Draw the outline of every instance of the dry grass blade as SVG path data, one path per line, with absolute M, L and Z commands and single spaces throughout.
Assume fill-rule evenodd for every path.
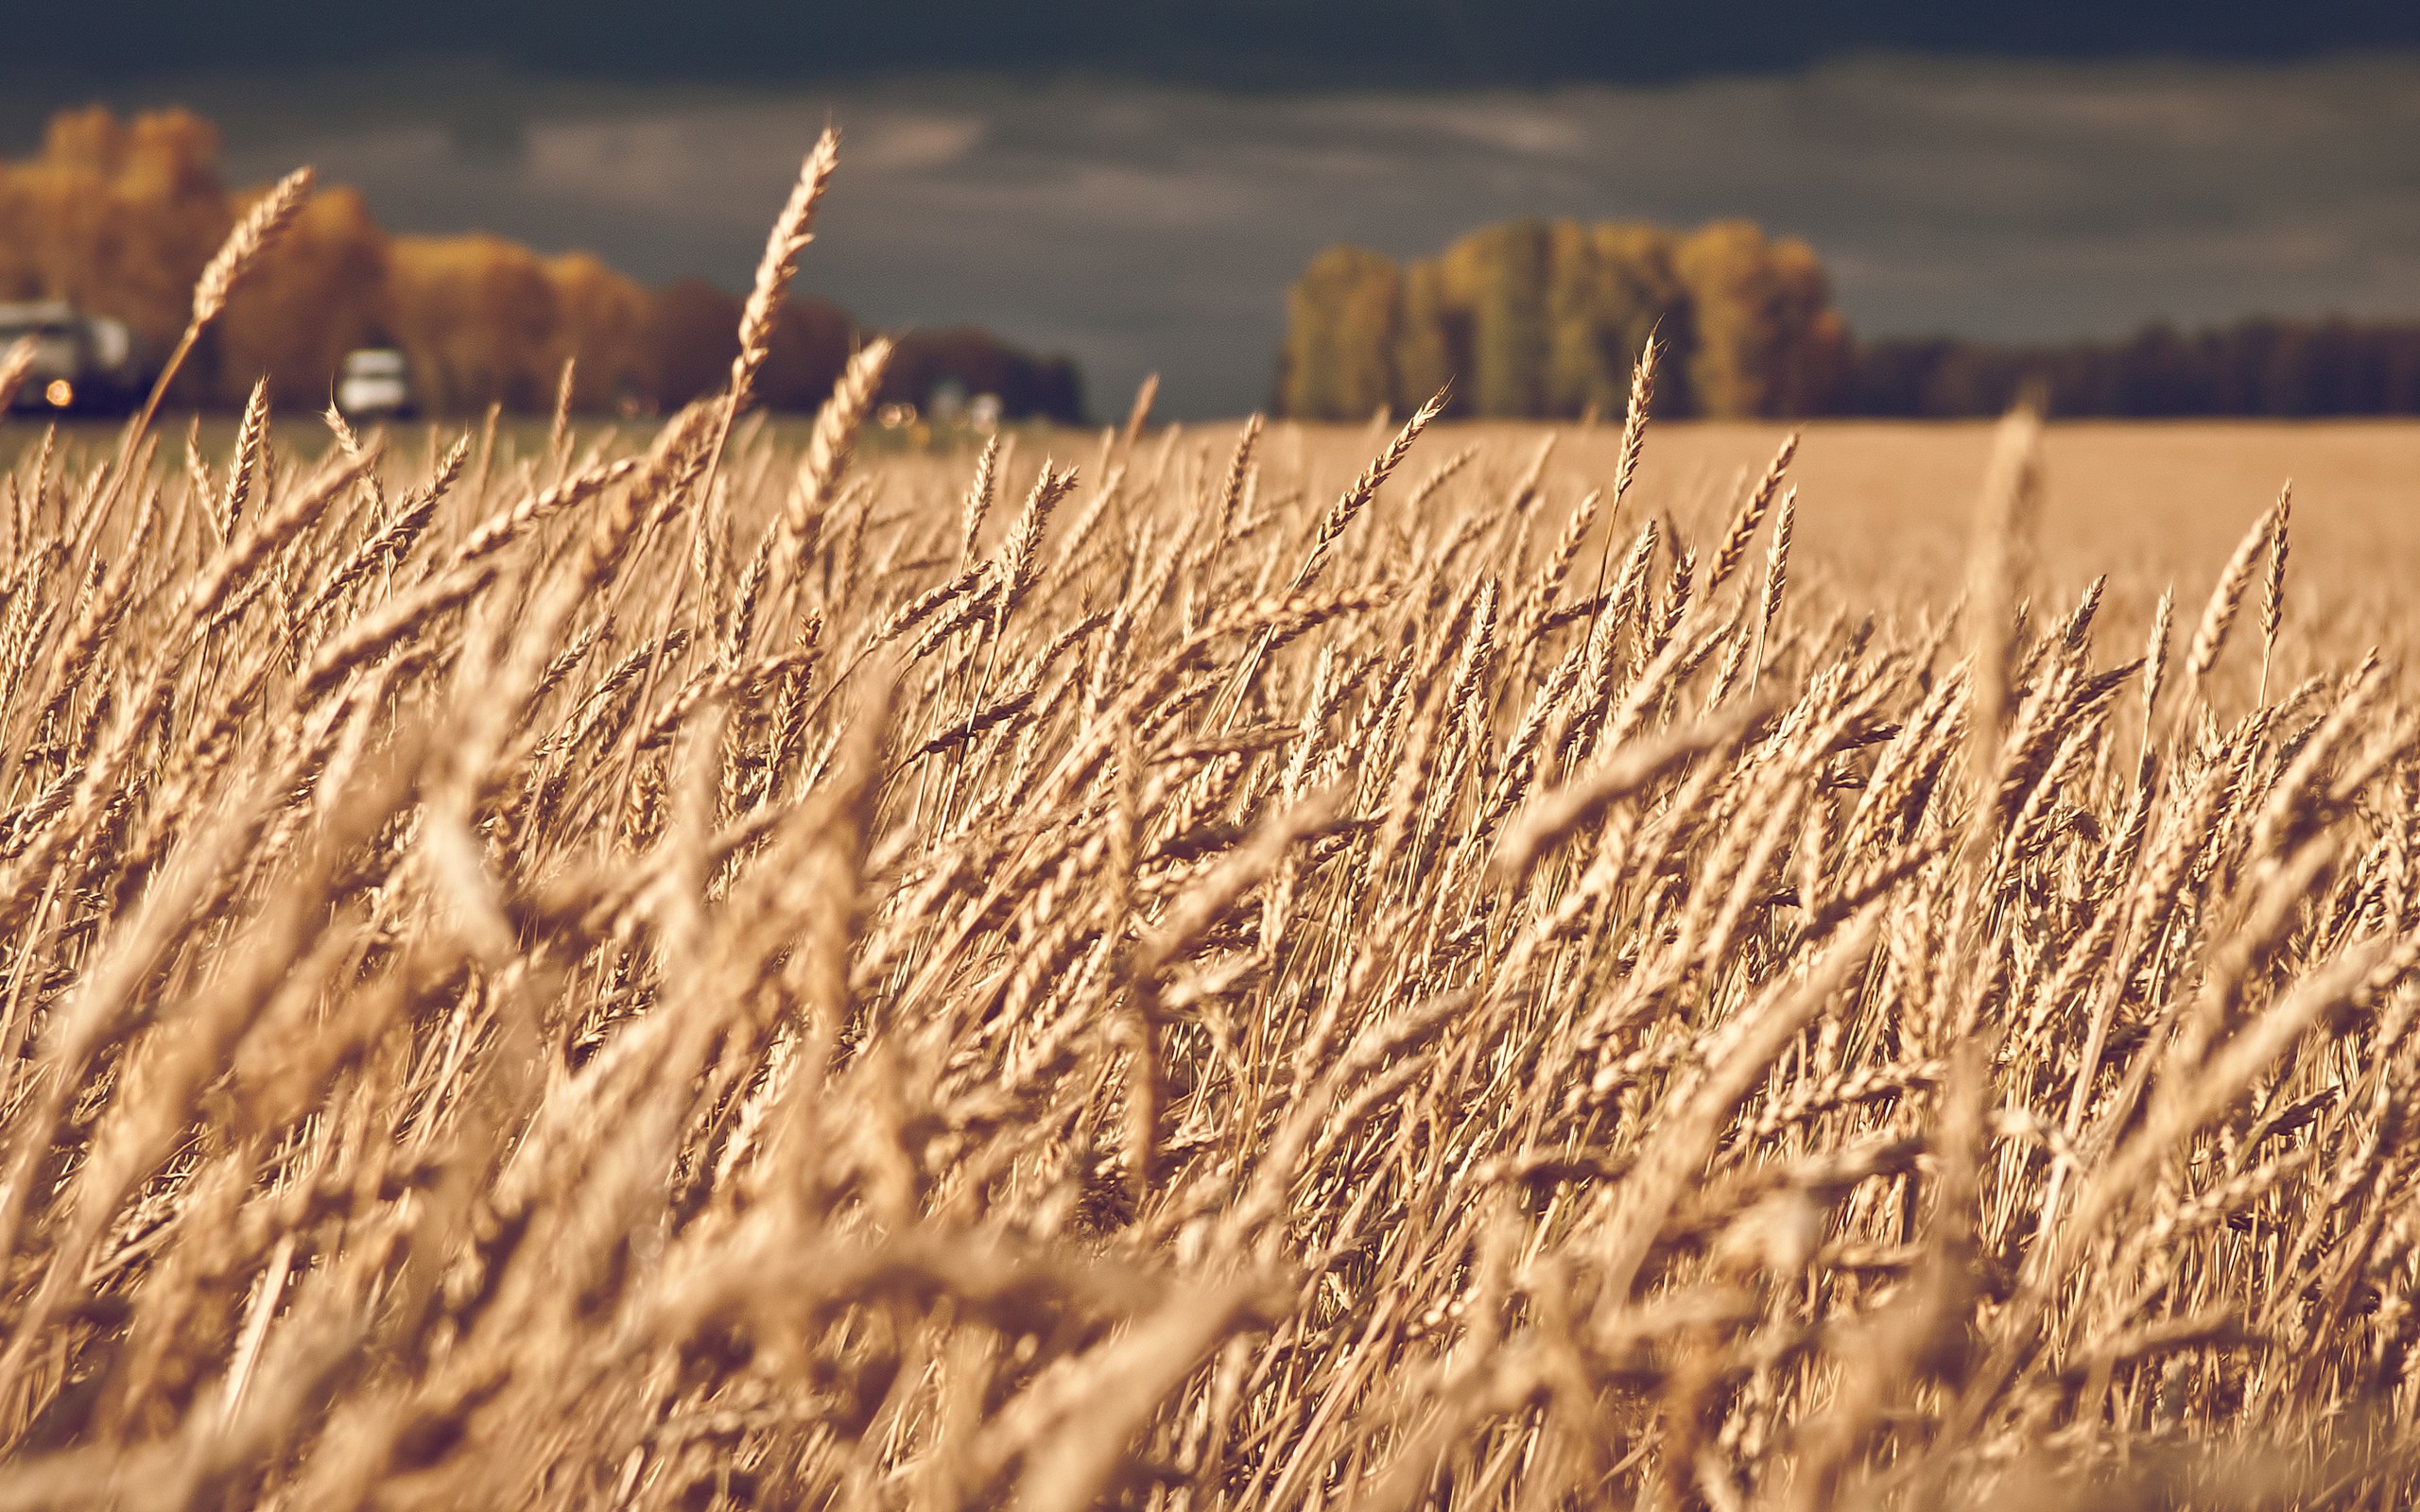
M 1130 453 L 1137 442 L 1148 423 L 1155 403 L 1160 381 L 1160 374 L 1155 371 L 1146 375 L 1138 387 L 1122 430 L 1122 443 Z

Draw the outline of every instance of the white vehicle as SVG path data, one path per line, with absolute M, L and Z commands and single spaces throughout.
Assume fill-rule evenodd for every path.
M 66 301 L 47 301 L 23 303 L 0 303 L 0 354 L 28 335 L 37 341 L 33 365 L 10 404 L 14 409 L 54 413 L 112 412 L 130 408 L 141 398 L 145 375 L 139 370 L 137 344 L 129 327 L 116 319 L 82 316 Z
M 414 409 L 407 358 L 402 352 L 390 349 L 364 349 L 347 353 L 340 366 L 335 396 L 336 408 L 350 419 L 376 420 L 407 415 Z

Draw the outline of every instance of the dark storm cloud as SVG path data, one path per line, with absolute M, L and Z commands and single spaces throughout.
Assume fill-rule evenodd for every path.
M 2040 0 L 1992 6 L 1925 0 L 698 0 L 668 7 L 657 0 L 436 0 L 328 7 L 322 0 L 116 0 L 109 6 L 24 5 L 11 15 L 0 70 L 65 70 L 106 80 L 160 68 L 361 62 L 441 50 L 496 58 L 522 68 L 639 79 L 786 80 L 935 68 L 1080 68 L 1200 82 L 1284 84 L 1664 81 L 1716 73 L 1785 69 L 1880 47 L 2041 58 L 2158 56 L 2273 60 L 2420 43 L 2420 9 L 2394 0 Z
M 1154 368 L 1176 413 L 1236 412 L 1266 399 L 1287 284 L 1314 250 L 1340 239 L 1419 256 L 1478 223 L 1530 213 L 1696 223 L 1740 215 L 1812 240 L 1833 269 L 1841 303 L 1859 331 L 2043 338 L 2116 332 L 2149 318 L 2420 311 L 2420 60 L 2340 60 L 2286 66 L 1988 63 L 1904 59 L 1845 60 L 1796 75 L 1643 87 L 1232 94 L 1151 83 L 937 77 L 798 90 L 537 82 L 504 72 L 450 70 L 162 82 L 119 96 L 187 100 L 226 125 L 233 173 L 259 180 L 306 159 L 330 179 L 358 184 L 386 223 L 405 231 L 491 230 L 551 249 L 585 247 L 649 281 L 698 272 L 740 284 L 805 146 L 828 117 L 845 129 L 844 167 L 802 278 L 873 320 L 931 325 L 979 320 L 1020 341 L 1078 355 L 1102 410 Z

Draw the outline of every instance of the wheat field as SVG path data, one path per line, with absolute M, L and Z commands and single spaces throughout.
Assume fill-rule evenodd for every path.
M 1699 432 L 1700 465 L 1664 465 L 1643 421 L 1585 433 L 1115 429 L 1049 460 L 1028 437 L 964 457 L 851 455 L 885 349 L 870 347 L 801 437 L 742 415 L 761 333 L 748 329 L 730 391 L 643 434 L 589 436 L 564 419 L 526 448 L 476 424 L 299 441 L 256 404 L 223 461 L 154 430 L 28 445 L 0 488 L 0 1507 L 1709 1507 L 2399 1506 L 2412 1498 L 2420 907 L 2412 848 L 2420 710 L 2335 591 L 2360 572 L 2299 544 L 2289 503 L 2241 507 L 2193 581 L 2084 577 L 2058 503 L 2077 443 L 2021 414 L 1967 444 L 1956 523 L 1898 564 L 1763 437 Z M 833 165 L 827 141 L 775 229 L 750 317 L 777 305 Z M 277 229 L 274 196 L 221 254 L 216 300 Z

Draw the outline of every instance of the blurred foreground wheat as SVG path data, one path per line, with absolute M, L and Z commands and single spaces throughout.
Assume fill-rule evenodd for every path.
M 2357 654 L 2290 688 L 2270 654 L 2291 627 L 2284 508 L 2256 521 L 2206 608 L 2114 651 L 2095 638 L 2099 604 L 2028 600 L 2032 423 L 2006 425 L 1957 616 L 1831 601 L 1789 573 L 1788 452 L 1694 544 L 1632 497 L 1640 422 L 1597 490 L 1558 489 L 1536 456 L 1443 452 L 1416 418 L 1342 492 L 1317 491 L 1249 426 L 1215 453 L 1132 426 L 1069 468 L 995 445 L 954 475 L 909 458 L 849 465 L 879 350 L 868 351 L 795 454 L 737 417 L 752 375 L 634 445 L 557 428 L 536 455 L 439 429 L 414 463 L 337 423 L 321 456 L 274 445 L 258 404 L 224 467 L 130 432 L 111 456 L 43 443 L 0 490 L 0 1507 L 1327 1506 L 2400 1505 L 2420 1486 L 2407 1353 L 2415 1331 L 2415 711 L 2393 676 Z M 832 163 L 825 144 L 776 231 L 758 290 L 777 301 Z

